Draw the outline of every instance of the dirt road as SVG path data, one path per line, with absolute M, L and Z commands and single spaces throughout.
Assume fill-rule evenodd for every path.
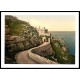
M 39 64 L 33 60 L 30 58 L 29 58 L 27 50 L 25 51 L 19 52 L 16 56 L 16 62 L 20 64 Z

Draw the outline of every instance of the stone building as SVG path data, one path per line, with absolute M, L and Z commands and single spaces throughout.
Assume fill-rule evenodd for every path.
M 50 33 L 48 32 L 48 28 L 47 30 L 44 26 L 44 28 L 40 28 L 40 25 L 39 28 L 35 27 L 39 34 L 40 36 L 41 34 L 43 42 L 50 42 Z

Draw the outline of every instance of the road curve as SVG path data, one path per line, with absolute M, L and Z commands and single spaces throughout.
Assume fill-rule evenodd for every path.
M 24 50 L 26 51 L 22 51 L 16 54 L 15 58 L 17 63 L 20 64 L 39 64 L 39 63 L 30 58 L 28 54 L 29 54 L 28 51 L 29 50 Z M 45 42 L 41 45 L 37 47 L 45 46 L 45 45 L 50 43 L 47 42 Z
M 26 51 L 23 51 L 18 53 L 15 58 L 16 58 L 16 62 L 19 64 L 38 64 L 38 63 L 31 59 L 28 55 L 27 49 Z

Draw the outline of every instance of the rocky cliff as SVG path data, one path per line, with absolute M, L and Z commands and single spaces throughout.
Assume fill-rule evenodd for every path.
M 65 43 L 58 39 L 59 40 L 53 39 L 51 39 L 51 44 L 52 48 L 55 53 L 54 58 L 61 64 L 75 64 L 75 56 L 71 55 L 67 49 Z M 63 45 L 63 43 L 64 43 L 64 44 Z
M 36 46 L 40 45 L 42 42 L 42 40 L 38 33 L 36 29 L 27 22 L 20 20 L 16 17 L 10 15 L 6 15 L 5 18 L 5 55 L 6 55 L 5 59 L 5 63 L 13 63 L 15 61 L 14 58 L 15 54 L 20 51 L 29 49 Z

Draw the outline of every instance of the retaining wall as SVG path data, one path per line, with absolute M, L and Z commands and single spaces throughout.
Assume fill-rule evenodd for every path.
M 51 55 L 54 53 L 50 44 L 48 44 L 45 46 L 39 47 L 35 49 L 32 50 L 32 52 L 41 56 L 44 57 Z
M 50 43 L 46 43 L 48 44 L 41 46 L 33 48 L 29 50 L 28 49 L 29 56 L 30 58 L 41 64 L 56 64 L 56 62 L 50 60 L 39 55 L 32 52 L 32 50 L 37 49 L 41 48 L 39 47 L 43 47 L 46 46 L 45 47 Z

